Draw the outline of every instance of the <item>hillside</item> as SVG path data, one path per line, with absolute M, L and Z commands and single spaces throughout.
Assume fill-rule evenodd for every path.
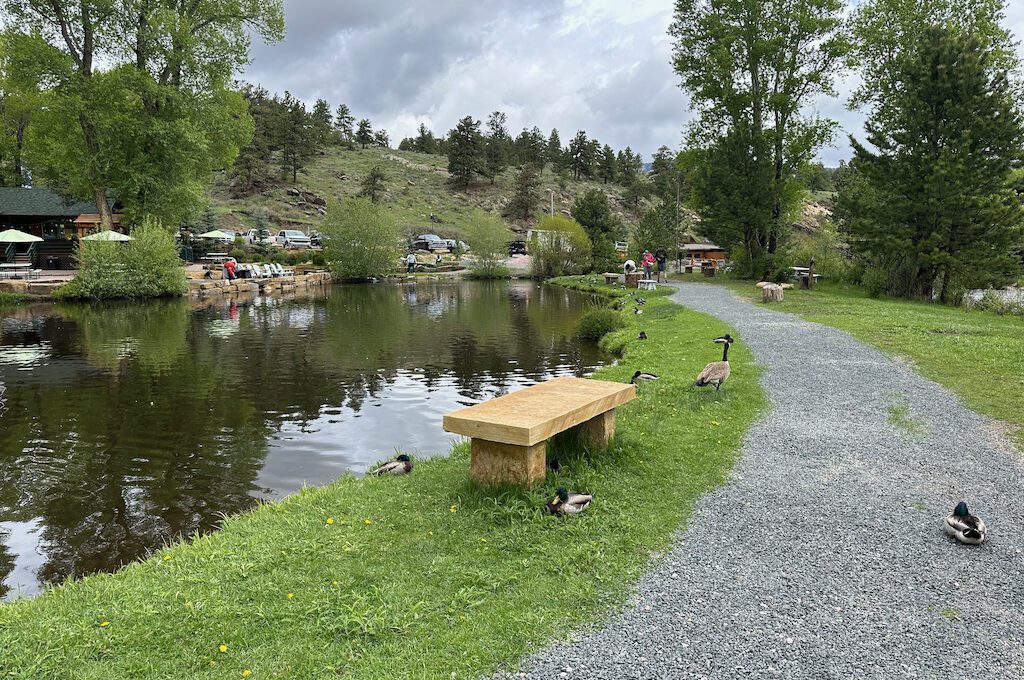
M 446 157 L 377 148 L 348 150 L 341 147 L 331 147 L 299 174 L 298 183 L 283 182 L 248 196 L 236 196 L 225 177 L 219 178 L 209 190 L 211 201 L 222 227 L 236 230 L 254 227 L 254 217 L 260 209 L 266 209 L 272 228 L 316 229 L 323 218 L 325 200 L 349 197 L 359 192 L 361 180 L 378 164 L 386 175 L 387 205 L 395 211 L 410 233 L 434 232 L 446 237 L 460 237 L 473 209 L 500 211 L 510 198 L 515 170 L 510 168 L 492 184 L 484 179 L 464 190 L 449 187 Z M 614 210 L 630 228 L 637 220 L 631 209 L 622 203 L 620 186 L 588 180 L 568 180 L 564 192 L 559 188 L 557 176 L 546 168 L 541 176 L 541 208 L 546 211 L 554 191 L 554 209 L 567 214 L 575 197 L 592 188 L 601 189 L 608 194 Z M 536 220 L 508 220 L 510 229 L 522 232 L 536 224 Z M 442 221 L 438 225 L 430 222 L 431 213 Z

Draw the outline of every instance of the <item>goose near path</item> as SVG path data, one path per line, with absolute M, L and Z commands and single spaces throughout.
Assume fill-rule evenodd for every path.
M 986 526 L 980 518 L 970 513 L 965 502 L 961 500 L 944 522 L 944 530 L 947 535 L 965 544 L 976 545 L 982 543 L 986 536 Z
M 414 468 L 409 456 L 405 454 L 401 454 L 393 461 L 388 462 L 374 470 L 370 474 L 378 476 L 391 475 L 403 475 L 409 473 Z
M 547 508 L 551 514 L 558 515 L 571 515 L 578 514 L 587 508 L 593 499 L 593 495 L 571 492 L 564 488 L 559 488 L 554 499 L 547 504 Z
M 630 381 L 631 384 L 637 384 L 644 381 L 651 381 L 660 380 L 659 376 L 651 373 L 643 372 L 639 370 L 635 372 Z
M 729 348 L 733 342 L 732 337 L 727 334 L 714 340 L 715 343 L 720 343 L 724 345 L 722 361 L 709 363 L 703 370 L 698 377 L 695 383 L 695 387 L 702 387 L 712 385 L 716 386 L 716 391 L 720 390 L 721 385 L 727 380 L 730 374 L 730 367 L 727 356 Z

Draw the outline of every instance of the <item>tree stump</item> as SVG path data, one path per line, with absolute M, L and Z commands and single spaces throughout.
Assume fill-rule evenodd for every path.
M 783 301 L 784 297 L 783 288 L 779 285 L 770 283 L 762 287 L 762 300 L 764 303 L 777 302 Z

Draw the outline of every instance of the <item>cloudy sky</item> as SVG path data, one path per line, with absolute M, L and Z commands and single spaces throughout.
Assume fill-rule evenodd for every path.
M 323 96 L 335 107 L 342 101 L 350 106 L 357 118 L 369 117 L 376 128 L 385 127 L 394 141 L 413 134 L 420 121 L 441 135 L 467 114 L 483 120 L 494 109 L 506 112 L 513 137 L 525 126 L 537 125 L 546 133 L 557 126 L 564 145 L 578 128 L 619 150 L 627 145 L 649 157 L 662 143 L 677 149 L 691 111 L 670 64 L 671 44 L 665 32 L 671 20 L 673 0 L 322 0 L 285 0 L 288 37 L 278 45 L 254 44 L 253 61 L 244 77 L 282 94 L 285 90 L 310 103 Z M 835 147 L 822 150 L 819 157 L 830 166 L 849 155 L 846 132 L 860 133 L 862 117 L 845 110 L 844 100 L 854 81 L 851 75 L 840 82 L 841 97 L 818 100 L 813 107 L 819 113 L 839 120 L 844 129 Z M 1018 37 L 1024 36 L 1024 1 L 1009 2 L 1008 22 Z

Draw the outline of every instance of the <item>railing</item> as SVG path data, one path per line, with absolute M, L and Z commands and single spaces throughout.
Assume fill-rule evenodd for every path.
M 31 243 L 28 248 L 27 253 L 29 262 L 35 263 L 35 259 L 37 248 L 37 243 Z
M 9 243 L 6 247 L 4 253 L 4 262 L 8 263 L 13 261 L 16 251 L 16 247 L 14 243 Z

